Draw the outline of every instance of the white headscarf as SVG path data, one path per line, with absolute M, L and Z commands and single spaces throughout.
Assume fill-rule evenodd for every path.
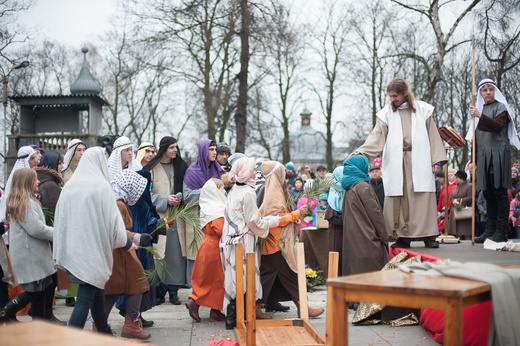
M 520 142 L 514 122 L 515 117 L 513 111 L 510 107 L 504 95 L 498 88 L 493 80 L 489 79 L 482 79 L 479 83 L 477 94 L 476 107 L 481 113 L 485 104 L 484 100 L 481 95 L 481 88 L 487 85 L 491 85 L 495 88 L 494 96 L 495 100 L 503 103 L 506 107 L 508 114 L 509 119 L 508 128 L 508 137 L 511 143 L 518 149 L 520 149 Z M 466 136 L 466 140 L 471 142 L 473 133 L 471 126 Z M 479 118 L 475 118 L 475 129 L 478 124 Z
M 69 168 L 71 162 L 74 156 L 77 146 L 81 144 L 86 145 L 79 139 L 73 139 L 68 142 L 67 151 L 64 156 L 64 160 L 61 172 L 63 172 L 68 168 Z
M 12 183 L 12 179 L 14 172 L 22 168 L 30 168 L 29 160 L 37 153 L 32 147 L 28 146 L 22 146 L 17 153 L 17 160 L 15 163 L 7 181 L 0 202 L 0 221 L 4 221 L 5 219 L 6 205 L 6 201 L 9 194 Z
M 139 145 L 136 157 L 136 162 L 139 164 L 141 164 L 141 162 L 145 156 L 146 154 L 146 150 L 152 148 L 155 150 L 156 150 L 155 146 L 152 143 L 148 142 L 143 142 Z
M 112 188 L 114 192 L 116 200 L 121 199 L 125 201 L 129 206 L 135 205 L 143 193 L 148 183 L 147 179 L 133 171 L 126 169 L 117 174 L 111 182 Z
M 108 170 L 104 149 L 97 147 L 93 147 L 86 150 L 82 157 L 74 174 L 64 187 L 61 193 L 56 207 L 54 223 L 53 256 L 58 267 L 65 269 L 82 281 L 98 288 L 103 289 L 112 272 L 113 260 L 113 249 L 124 247 L 128 241 L 125 226 L 118 208 L 112 189 L 108 180 Z
M 129 148 L 133 148 L 133 145 L 129 138 L 125 136 L 121 136 L 114 141 L 113 150 L 108 160 L 109 177 L 111 181 L 117 174 L 123 170 L 122 166 L 121 157 L 121 151 Z M 131 160 L 128 164 L 128 169 L 135 171 L 142 169 L 142 166 L 135 161 L 135 156 L 133 155 Z
M 223 191 L 218 188 L 213 180 L 214 179 L 209 179 L 204 185 L 201 190 L 199 202 L 200 212 L 200 222 L 201 228 L 217 218 L 224 217 L 224 212 L 226 204 L 226 197 Z

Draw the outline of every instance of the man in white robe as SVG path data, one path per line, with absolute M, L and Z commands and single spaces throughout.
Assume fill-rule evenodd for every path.
M 382 152 L 382 160 L 385 167 L 383 182 L 385 193 L 384 211 L 385 222 L 390 236 L 398 240 L 392 247 L 406 248 L 410 247 L 410 241 L 414 238 L 419 238 L 425 242 L 425 247 L 436 248 L 440 245 L 435 239 L 438 235 L 437 222 L 435 186 L 435 174 L 448 159 L 432 115 L 434 107 L 425 102 L 416 100 L 410 88 L 404 79 L 396 78 L 389 83 L 387 90 L 391 102 L 377 113 L 377 120 L 376 125 L 364 144 L 353 153 L 362 154 L 368 157 L 371 161 Z

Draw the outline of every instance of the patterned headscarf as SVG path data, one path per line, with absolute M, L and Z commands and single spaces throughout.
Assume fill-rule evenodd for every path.
M 116 200 L 121 199 L 126 202 L 130 206 L 135 205 L 143 193 L 148 184 L 147 179 L 142 176 L 134 171 L 126 169 L 118 173 L 111 182 L 112 189 L 113 189 Z
M 108 160 L 108 164 L 109 174 L 110 180 L 114 179 L 117 174 L 123 170 L 122 166 L 121 157 L 121 151 L 129 148 L 133 148 L 133 145 L 129 138 L 124 136 L 121 136 L 115 140 L 112 152 Z M 143 167 L 137 163 L 134 156 L 132 156 L 132 160 L 127 164 L 129 170 L 134 171 L 140 170 Z
M 241 158 L 237 160 L 233 165 L 229 173 L 229 177 L 230 181 L 234 181 L 238 183 L 247 185 L 255 189 L 256 181 L 256 166 L 254 158 L 250 158 L 244 157 L 246 158 Z
M 68 142 L 67 151 L 64 157 L 63 167 L 62 168 L 61 172 L 63 172 L 68 168 L 69 168 L 71 162 L 75 154 L 76 149 L 78 145 L 83 144 L 81 145 L 86 145 L 79 139 L 73 139 Z

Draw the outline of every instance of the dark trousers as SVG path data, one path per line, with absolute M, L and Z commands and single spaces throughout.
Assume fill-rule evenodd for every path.
M 262 303 L 292 300 L 297 305 L 299 301 L 298 284 L 297 274 L 293 271 L 290 268 L 280 251 L 270 255 L 262 255 L 260 270 L 260 280 L 262 285 L 263 293 Z
M 8 284 L 1 280 L 4 276 L 3 270 L 2 269 L 0 265 L 0 309 L 4 307 L 9 301 L 10 300 L 8 294 Z
M 98 331 L 106 332 L 109 328 L 107 322 L 107 318 L 104 311 L 104 307 L 105 295 L 103 290 L 88 284 L 79 284 L 78 292 L 75 306 L 69 320 L 69 326 L 77 327 L 83 329 L 87 320 L 89 309 L 91 312 L 92 318 Z
M 494 175 L 490 174 L 487 178 L 487 184 L 486 189 L 482 192 L 486 200 L 487 215 L 488 219 L 496 220 L 500 219 L 507 220 L 509 215 L 509 201 L 507 192 L 507 188 L 494 188 Z

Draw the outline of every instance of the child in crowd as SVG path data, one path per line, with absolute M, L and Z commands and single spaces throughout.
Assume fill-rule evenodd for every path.
M 328 194 L 326 193 L 321 193 L 319 197 L 319 203 L 313 213 L 313 226 L 316 227 L 317 223 L 316 216 L 317 218 L 317 211 L 321 210 L 324 211 L 327 209 L 328 205 Z

